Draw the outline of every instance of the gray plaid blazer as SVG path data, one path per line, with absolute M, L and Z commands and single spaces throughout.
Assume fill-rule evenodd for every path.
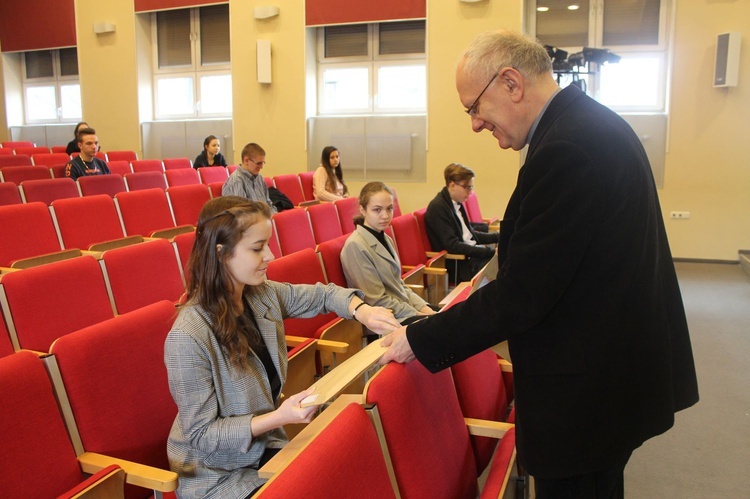
M 173 424 L 167 445 L 170 467 L 179 474 L 178 498 L 244 498 L 264 482 L 257 474 L 258 463 L 266 448 L 281 448 L 287 441 L 286 433 L 280 427 L 253 439 L 250 422 L 254 415 L 273 411 L 279 402 L 272 397 L 270 385 L 261 361 L 253 355 L 249 370 L 241 370 L 231 364 L 213 334 L 205 312 L 197 305 L 188 303 L 181 309 L 165 342 L 165 361 L 171 393 L 178 408 L 178 414 Z M 356 290 L 341 288 L 331 284 L 297 285 L 268 281 L 260 286 L 247 287 L 246 295 L 283 386 L 287 375 L 287 357 L 283 319 L 289 317 L 310 317 L 322 313 L 332 312 L 349 319 L 348 304 Z

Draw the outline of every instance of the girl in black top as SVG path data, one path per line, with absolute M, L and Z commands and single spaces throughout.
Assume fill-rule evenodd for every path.
M 207 166 L 222 166 L 226 168 L 227 164 L 224 157 L 220 152 L 220 143 L 218 138 L 214 135 L 210 135 L 205 138 L 203 145 L 204 150 L 197 156 L 193 164 L 194 169 Z

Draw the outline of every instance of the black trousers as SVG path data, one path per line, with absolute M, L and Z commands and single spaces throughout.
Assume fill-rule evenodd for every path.
M 554 479 L 542 479 L 534 476 L 536 499 L 624 499 L 624 484 L 623 475 L 624 469 L 630 457 L 629 453 L 625 458 L 620 460 L 610 467 L 594 472 L 576 476 Z

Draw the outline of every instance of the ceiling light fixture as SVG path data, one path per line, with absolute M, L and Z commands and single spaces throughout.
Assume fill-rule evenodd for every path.
M 567 6 L 567 9 L 572 11 L 577 10 L 580 8 L 579 5 L 574 4 Z
M 540 6 L 539 8 L 538 6 L 536 10 L 539 12 L 545 12 L 549 11 L 549 7 Z

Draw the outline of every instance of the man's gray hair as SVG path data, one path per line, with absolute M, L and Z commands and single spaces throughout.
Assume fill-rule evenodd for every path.
M 552 67 L 550 58 L 546 50 L 539 41 L 529 36 L 510 30 L 496 30 L 482 33 L 475 38 L 459 58 L 459 62 L 463 62 L 463 70 L 468 74 L 482 79 L 489 78 L 496 72 L 504 67 L 513 67 L 522 73 L 524 77 L 534 80 L 542 75 L 551 73 Z

